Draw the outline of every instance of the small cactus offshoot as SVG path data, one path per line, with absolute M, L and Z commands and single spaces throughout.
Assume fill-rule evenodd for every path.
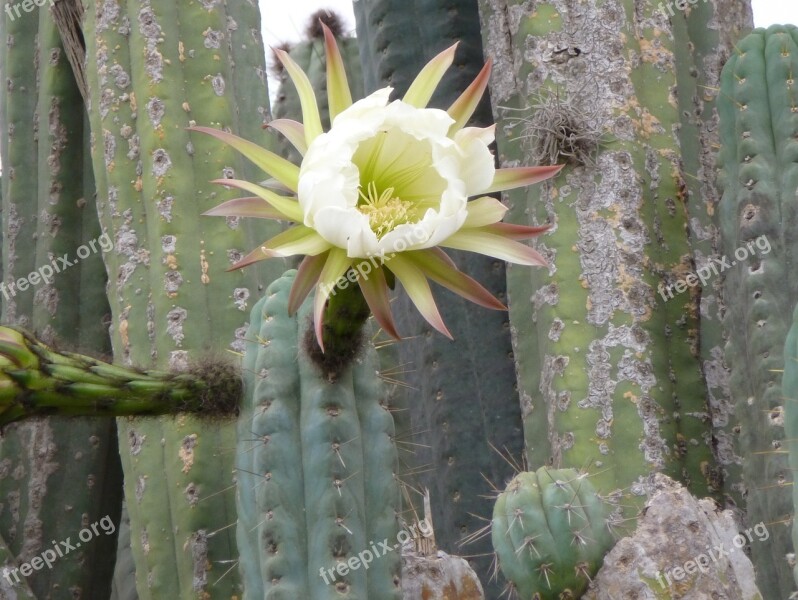
M 604 555 L 614 546 L 614 538 L 608 526 L 611 508 L 599 495 L 586 474 L 573 469 L 552 469 L 542 467 L 534 472 L 522 472 L 515 476 L 498 498 L 494 507 L 492 526 L 492 540 L 501 571 L 522 600 L 560 600 L 580 597 L 601 565 Z

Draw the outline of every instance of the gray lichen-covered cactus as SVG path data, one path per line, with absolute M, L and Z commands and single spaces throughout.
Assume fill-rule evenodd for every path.
M 791 325 L 791 310 L 798 300 L 798 282 L 791 276 L 798 257 L 798 237 L 795 191 L 798 187 L 798 157 L 795 152 L 795 138 L 798 134 L 798 88 L 794 80 L 798 69 L 798 27 L 776 25 L 766 30 L 758 29 L 737 44 L 735 51 L 723 69 L 719 102 L 721 143 L 719 180 L 723 191 L 719 209 L 723 249 L 730 263 L 724 282 L 728 313 L 724 321 L 727 336 L 726 357 L 732 372 L 730 387 L 736 406 L 740 430 L 740 453 L 745 457 L 743 475 L 747 496 L 747 517 L 752 524 L 761 521 L 770 524 L 771 536 L 767 541 L 751 545 L 760 589 L 776 597 L 787 597 L 794 588 L 792 568 L 785 555 L 793 552 L 789 524 L 795 515 L 790 491 L 795 477 L 788 464 L 784 444 L 784 404 L 780 382 L 782 368 L 786 369 L 784 353 L 785 336 Z
M 115 251 L 106 254 L 115 362 L 142 367 L 180 369 L 202 355 L 243 351 L 250 297 L 259 296 L 258 277 L 270 281 L 281 272 L 277 265 L 231 273 L 224 272 L 249 247 L 278 231 L 278 227 L 258 222 L 204 218 L 200 214 L 235 194 L 208 180 L 236 176 L 255 179 L 255 170 L 230 149 L 221 149 L 209 139 L 186 131 L 193 122 L 210 123 L 257 139 L 268 116 L 264 50 L 258 26 L 261 15 L 252 3 L 165 3 L 143 0 L 88 1 L 84 23 L 94 164 L 101 224 L 114 241 Z M 234 470 L 235 427 L 233 423 L 205 424 L 185 415 L 174 418 L 132 421 L 119 418 L 120 444 L 139 598 L 228 599 L 242 592 L 236 568 Z
M 612 548 L 614 541 L 610 528 L 610 507 L 592 485 L 586 474 L 573 469 L 553 469 L 542 467 L 534 472 L 520 472 L 497 498 L 494 508 L 492 524 L 492 539 L 501 571 L 510 582 L 510 589 L 516 592 L 519 598 L 539 600 L 574 600 L 582 595 L 601 565 L 605 554 Z
M 243 365 L 246 391 L 240 419 L 237 461 L 238 479 L 238 542 L 242 574 L 245 586 L 244 600 L 290 598 L 367 598 L 371 600 L 400 600 L 400 552 L 392 546 L 387 552 L 381 550 L 380 542 L 396 542 L 399 531 L 400 499 L 392 418 L 384 404 L 385 392 L 378 376 L 374 348 L 368 348 L 331 383 L 308 354 L 304 344 L 306 330 L 310 325 L 308 301 L 296 317 L 288 314 L 288 296 L 296 274 L 291 270 L 267 288 L 266 295 L 252 310 Z
M 495 61 L 491 89 L 497 120 L 499 158 L 503 164 L 525 163 L 536 157 L 558 155 L 570 165 L 549 185 L 506 195 L 513 222 L 554 225 L 538 246 L 551 262 L 550 272 L 508 269 L 509 307 L 524 419 L 528 464 L 588 469 L 597 488 L 608 495 L 630 490 L 635 497 L 624 514 L 632 518 L 645 497 L 647 477 L 658 470 L 672 475 L 700 496 L 722 494 L 722 472 L 714 454 L 710 407 L 703 378 L 698 319 L 699 307 L 697 281 L 688 229 L 691 213 L 680 152 L 689 141 L 680 137 L 680 114 L 673 103 L 684 65 L 679 63 L 672 22 L 652 5 L 642 1 L 589 2 L 574 11 L 571 2 L 556 0 L 534 2 L 534 11 L 513 0 L 481 0 L 485 53 Z M 712 27 L 735 29 L 744 18 L 729 2 L 715 2 Z

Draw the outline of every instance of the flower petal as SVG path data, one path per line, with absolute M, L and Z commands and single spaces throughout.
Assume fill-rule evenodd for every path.
M 468 197 L 484 191 L 495 178 L 496 171 L 494 163 L 495 159 L 488 146 L 495 140 L 495 125 L 484 128 L 469 127 L 460 130 L 453 136 L 461 157 L 459 166 L 460 176 L 466 185 Z
M 317 341 L 323 353 L 324 350 L 323 339 L 323 315 L 326 303 L 337 282 L 350 266 L 352 261 L 346 254 L 344 250 L 337 248 L 332 248 L 330 251 L 319 278 L 314 299 L 314 325 Z
M 429 278 L 453 292 L 477 304 L 490 309 L 499 310 L 508 310 L 505 306 L 486 289 L 471 277 L 452 267 L 438 255 L 427 250 L 406 253 L 405 256 L 412 262 Z
M 218 183 L 223 185 L 240 189 L 254 194 L 267 202 L 278 211 L 283 214 L 285 219 L 295 222 L 302 222 L 303 218 L 302 210 L 297 201 L 277 194 L 254 183 L 242 180 L 232 179 L 218 179 L 211 182 Z
M 534 184 L 557 175 L 564 165 L 554 165 L 552 166 L 540 166 L 497 169 L 495 175 L 494 180 L 488 189 L 481 192 L 486 194 L 494 192 L 503 191 Z
M 256 262 L 270 258 L 291 256 L 297 254 L 301 254 L 314 256 L 322 253 L 330 249 L 330 244 L 321 238 L 314 230 L 301 225 L 297 225 L 282 232 L 264 243 L 227 270 L 236 270 L 250 265 Z
M 285 220 L 286 216 L 260 197 L 246 197 L 227 201 L 203 213 L 202 216 L 223 216 L 261 218 L 280 220 Z
M 444 323 L 435 303 L 433 296 L 426 278 L 423 273 L 416 265 L 401 254 L 396 254 L 386 265 L 401 283 L 407 292 L 409 297 L 429 324 L 444 335 L 452 339 L 451 335 Z
M 363 265 L 371 265 L 367 260 L 354 267 L 359 272 L 358 283 L 364 298 L 378 323 L 387 334 L 396 339 L 402 339 L 397 331 L 391 311 L 389 294 L 384 271 L 378 267 L 369 274 L 364 272 Z
M 486 196 L 468 202 L 467 207 L 468 215 L 463 225 L 464 228 L 479 227 L 499 222 L 509 209 L 498 200 L 492 197 Z
M 296 277 L 289 294 L 288 305 L 288 310 L 289 316 L 293 316 L 299 308 L 318 281 L 323 268 L 328 256 L 328 252 L 312 256 L 306 256 L 300 264 L 297 271 Z
M 330 121 L 332 122 L 336 116 L 352 105 L 352 97 L 342 57 L 334 36 L 328 27 L 322 22 L 325 39 L 325 45 L 327 61 L 327 92 Z
M 317 102 L 313 88 L 307 76 L 304 72 L 290 56 L 284 50 L 278 49 L 273 49 L 276 55 L 285 68 L 286 71 L 296 87 L 299 96 L 302 109 L 302 116 L 305 129 L 305 139 L 309 146 L 315 138 L 323 133 L 323 130 Z
M 458 43 L 456 43 L 439 54 L 427 63 L 416 78 L 407 91 L 403 99 L 404 102 L 418 108 L 425 108 L 432 96 L 445 73 L 452 64 Z
M 187 129 L 211 135 L 224 142 L 237 150 L 257 166 L 295 192 L 297 191 L 299 175 L 299 167 L 287 160 L 254 143 L 227 132 L 213 128 L 194 126 Z
M 547 231 L 551 228 L 551 225 L 533 226 L 518 225 L 509 223 L 496 223 L 483 227 L 481 230 L 515 240 L 520 240 L 529 239 Z
M 489 59 L 475 79 L 463 93 L 450 107 L 447 112 L 455 121 L 448 134 L 451 136 L 464 127 L 473 114 L 481 99 L 487 87 L 492 68 L 492 59 Z
M 455 249 L 475 252 L 510 262 L 520 264 L 538 266 L 547 266 L 545 259 L 535 250 L 523 244 L 492 233 L 477 229 L 468 229 L 459 231 L 439 245 Z
M 275 119 L 268 123 L 265 127 L 273 128 L 283 135 L 296 149 L 303 157 L 307 151 L 308 147 L 305 135 L 305 129 L 303 124 L 291 119 Z

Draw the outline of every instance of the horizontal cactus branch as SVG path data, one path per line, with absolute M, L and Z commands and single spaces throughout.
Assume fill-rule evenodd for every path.
M 207 417 L 233 416 L 237 411 L 242 391 L 241 375 L 233 365 L 217 361 L 200 362 L 179 373 L 149 372 L 113 365 L 82 355 L 55 351 L 23 331 L 0 326 L 0 426 L 24 419 L 49 415 L 68 416 L 144 416 L 184 413 L 192 413 Z

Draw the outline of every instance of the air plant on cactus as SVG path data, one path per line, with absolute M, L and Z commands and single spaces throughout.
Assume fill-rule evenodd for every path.
M 389 306 L 388 289 L 397 278 L 425 319 L 437 330 L 451 338 L 433 299 L 428 278 L 476 303 L 492 309 L 505 309 L 504 305 L 473 279 L 458 269 L 442 248 L 469 250 L 523 265 L 545 265 L 542 255 L 518 240 L 530 238 L 548 229 L 501 223 L 507 207 L 487 194 L 536 183 L 557 174 L 559 165 L 498 169 L 488 146 L 494 139 L 494 128 L 465 127 L 486 87 L 490 73 L 490 62 L 447 111 L 426 106 L 453 60 L 456 44 L 439 54 L 424 67 L 402 99 L 390 101 L 391 87 L 384 88 L 353 104 L 339 49 L 331 32 L 324 27 L 331 129 L 324 133 L 315 96 L 306 75 L 284 51 L 274 50 L 300 94 L 304 124 L 288 120 L 274 120 L 269 125 L 285 136 L 304 157 L 299 166 L 230 133 L 204 127 L 191 129 L 215 136 L 238 150 L 296 196 L 285 196 L 255 183 L 232 179 L 217 180 L 224 185 L 241 189 L 255 196 L 228 201 L 206 213 L 210 215 L 259 217 L 288 221 L 297 224 L 258 247 L 233 267 L 239 268 L 267 258 L 305 255 L 291 292 L 289 310 L 292 315 L 315 286 L 314 315 L 316 341 L 323 352 L 328 338 L 324 312 L 330 298 L 345 286 L 343 276 L 360 288 L 353 302 L 368 305 L 366 310 L 348 310 L 361 324 L 370 311 L 387 334 L 399 339 Z

